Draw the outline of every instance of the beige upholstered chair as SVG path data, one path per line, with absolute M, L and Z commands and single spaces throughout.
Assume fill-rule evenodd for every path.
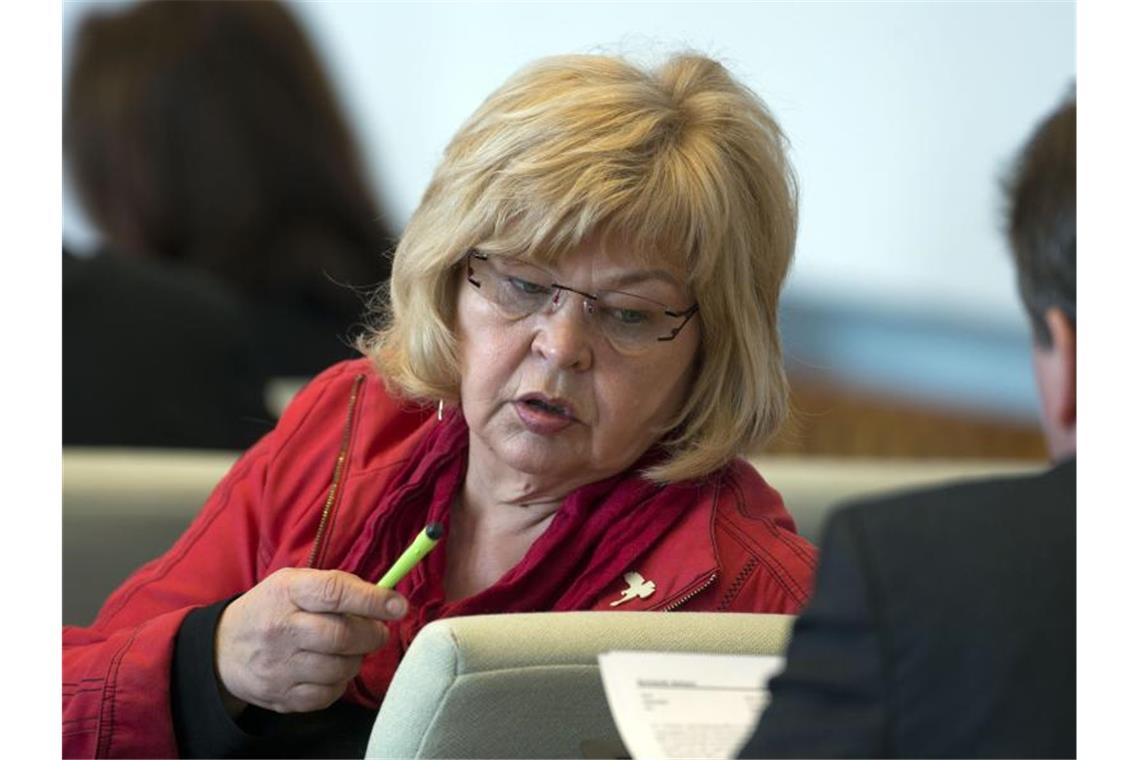
M 597 654 L 612 650 L 638 650 L 749 654 L 779 654 L 784 651 L 793 620 L 792 616 L 721 613 L 597 612 L 591 611 L 458 617 L 432 622 L 419 633 L 402 661 L 382 705 L 365 756 L 371 758 L 569 758 L 626 756 L 607 704 L 598 671 Z
M 63 455 L 63 624 L 89 625 L 107 595 L 136 568 L 164 552 L 188 526 L 211 491 L 239 455 L 235 452 L 189 451 L 153 449 L 65 448 Z
M 211 491 L 239 455 L 235 452 L 184 451 L 153 449 L 65 448 L 63 455 L 63 622 L 71 624 L 88 624 L 106 596 L 137 567 L 165 551 L 192 520 Z M 801 534 L 818 544 L 825 515 L 838 502 L 859 496 L 957 478 L 1040 469 L 1031 462 L 1001 462 L 989 460 L 872 460 L 766 456 L 752 460 L 765 479 L 781 492 Z

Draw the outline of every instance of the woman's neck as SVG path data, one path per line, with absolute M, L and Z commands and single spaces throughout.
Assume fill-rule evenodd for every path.
M 525 522 L 528 518 L 524 516 L 557 511 L 567 495 L 583 485 L 601 478 L 605 474 L 580 472 L 571 473 L 561 472 L 537 473 L 518 470 L 502 460 L 479 437 L 469 433 L 468 459 L 463 495 L 469 507 L 477 511 L 499 511 L 499 507 L 514 507 L 511 513 Z
M 469 597 L 482 591 L 494 584 L 521 561 L 535 541 L 546 531 L 557 512 L 557 506 L 539 505 L 491 504 L 476 498 L 469 502 L 467 495 L 469 486 L 465 487 L 453 504 L 448 528 L 449 536 L 445 577 L 445 598 L 449 601 Z
M 450 518 L 446 576 L 445 581 L 446 599 L 451 600 L 467 597 L 486 589 L 521 561 L 531 546 L 547 529 L 562 503 L 562 498 L 546 496 L 535 488 L 534 479 L 511 472 L 492 471 L 472 449 L 465 480 L 452 506 Z

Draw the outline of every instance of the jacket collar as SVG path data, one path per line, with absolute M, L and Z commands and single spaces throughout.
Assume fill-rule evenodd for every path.
M 681 519 L 645 556 L 628 567 L 626 573 L 636 573 L 643 581 L 654 585 L 654 592 L 644 597 L 629 593 L 631 585 L 624 575 L 614 578 L 596 603 L 595 609 L 636 611 L 655 610 L 668 610 L 676 607 L 715 581 L 720 563 L 716 552 L 713 532 L 720 487 L 720 483 L 709 483 L 704 487 L 699 500 Z

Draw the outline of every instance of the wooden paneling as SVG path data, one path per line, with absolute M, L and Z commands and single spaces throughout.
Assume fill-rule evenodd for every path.
M 834 382 L 792 379 L 792 413 L 783 430 L 763 451 L 775 453 L 836 456 L 1047 460 L 1047 451 L 1043 437 L 1036 424 L 986 416 L 977 412 L 925 405 L 912 401 L 845 387 Z

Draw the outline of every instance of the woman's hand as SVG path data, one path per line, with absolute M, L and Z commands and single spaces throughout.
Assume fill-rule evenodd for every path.
M 314 711 L 329 706 L 339 698 L 358 671 L 364 655 L 385 645 L 389 635 L 384 621 L 400 619 L 408 607 L 403 597 L 342 571 L 285 568 L 277 571 L 226 607 L 216 630 L 216 670 L 228 711 L 234 716 L 249 703 L 281 713 Z

